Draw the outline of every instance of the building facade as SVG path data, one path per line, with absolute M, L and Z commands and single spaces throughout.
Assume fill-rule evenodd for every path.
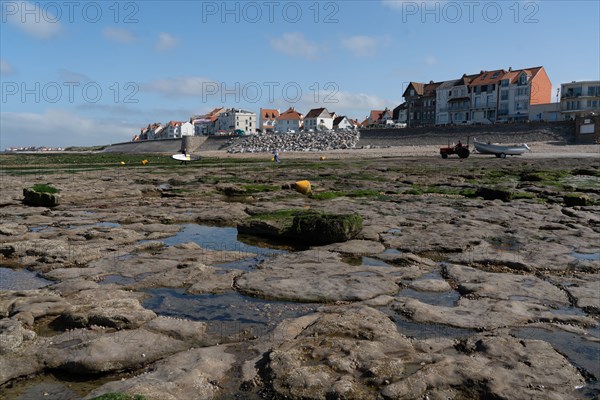
M 497 120 L 502 121 L 525 121 L 530 119 L 531 109 L 532 105 L 549 104 L 551 100 L 552 85 L 543 67 L 535 67 L 533 68 L 514 70 L 510 69 L 505 73 L 500 82 L 499 98 L 498 105 Z
M 560 109 L 566 119 L 574 119 L 578 116 L 583 117 L 592 113 L 600 114 L 600 81 L 572 81 L 574 82 L 561 84 L 561 88 Z
M 319 108 L 317 109 L 311 109 L 305 117 L 304 120 L 304 129 L 307 130 L 321 131 L 326 130 L 333 130 L 333 119 L 332 113 L 328 112 L 326 108 Z
M 226 110 L 217 117 L 216 130 L 219 131 L 233 132 L 236 130 L 242 130 L 249 134 L 256 133 L 257 125 L 257 117 L 255 113 L 247 110 L 231 108 Z
M 263 132 L 275 132 L 275 123 L 276 119 L 280 114 L 279 109 L 266 109 L 260 108 L 259 125 L 259 129 Z
M 295 109 L 290 107 L 289 109 L 282 113 L 276 118 L 275 123 L 275 131 L 282 133 L 291 132 L 289 131 L 299 132 L 303 127 L 303 115 L 295 110 Z
M 333 129 L 336 130 L 349 130 L 354 129 L 354 125 L 350 119 L 349 119 L 345 116 L 335 117 L 333 124 Z
M 170 139 L 173 138 L 180 138 L 181 136 L 181 127 L 183 123 L 181 122 L 175 121 L 171 121 L 167 124 L 166 131 L 166 137 Z

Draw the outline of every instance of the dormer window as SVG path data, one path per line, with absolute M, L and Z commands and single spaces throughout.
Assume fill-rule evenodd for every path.
M 526 84 L 527 82 L 527 78 L 526 74 L 522 74 L 519 78 L 519 84 L 522 85 Z

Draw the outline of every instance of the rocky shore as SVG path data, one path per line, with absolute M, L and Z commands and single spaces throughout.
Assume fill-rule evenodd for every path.
M 0 399 L 91 399 L 110 393 L 122 393 L 144 399 L 448 399 L 592 399 L 600 395 L 600 246 L 600 166 L 596 158 L 533 159 L 529 158 L 444 160 L 434 157 L 360 157 L 292 158 L 278 164 L 255 158 L 208 158 L 188 166 L 151 159 L 147 167 L 131 162 L 120 168 L 118 155 L 71 174 L 64 158 L 3 159 L 0 198 Z M 290 226 L 295 216 L 311 211 L 332 215 L 358 215 L 361 221 L 349 236 L 324 245 L 284 235 L 277 241 L 272 229 Z M 24 205 L 22 190 L 37 183 L 50 183 L 61 191 L 61 204 L 51 208 Z M 299 179 L 310 179 L 314 193 L 309 197 L 283 187 Z M 248 142 L 243 149 L 257 149 L 268 144 Z M 339 138 L 350 146 L 351 137 Z

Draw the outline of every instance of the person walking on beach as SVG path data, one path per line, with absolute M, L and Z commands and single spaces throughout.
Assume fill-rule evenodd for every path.
M 280 163 L 279 153 L 278 149 L 274 149 L 273 152 L 273 160 L 278 163 Z

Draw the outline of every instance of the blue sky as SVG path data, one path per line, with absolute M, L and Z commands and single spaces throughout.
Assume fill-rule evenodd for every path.
M 57 146 L 106 144 L 128 140 L 150 122 L 182 121 L 220 106 L 247 108 L 257 112 L 262 107 L 285 109 L 290 105 L 306 114 L 310 108 L 322 106 L 353 118 L 363 119 L 371 109 L 393 108 L 402 102 L 402 92 L 409 81 L 446 80 L 485 70 L 544 66 L 555 88 L 568 81 L 600 79 L 600 3 L 596 1 L 377 1 L 228 1 L 112 1 L 30 2 L 1 0 L 0 75 L 2 85 L 0 131 L 0 147 L 35 145 Z

